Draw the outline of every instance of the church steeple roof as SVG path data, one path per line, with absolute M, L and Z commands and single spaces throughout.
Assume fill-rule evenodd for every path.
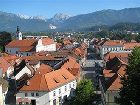
M 17 32 L 21 31 L 20 30 L 18 25 L 17 28 Z

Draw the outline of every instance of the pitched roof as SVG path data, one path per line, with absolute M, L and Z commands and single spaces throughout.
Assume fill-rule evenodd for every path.
M 63 68 L 64 69 L 61 69 L 54 71 L 51 72 L 43 75 L 39 74 L 36 74 L 29 82 L 29 86 L 26 86 L 26 85 L 21 88 L 20 90 L 23 91 L 49 91 L 65 84 L 73 80 L 75 80 L 75 78 L 68 70 Z
M 11 63 L 6 62 L 8 61 L 6 60 L 2 57 L 0 57 L 0 68 L 2 68 L 3 75 L 7 70 L 11 65 L 9 64 Z
M 104 44 L 103 42 L 103 46 L 123 46 L 124 42 L 120 40 L 108 40 L 107 42 L 106 40 Z
M 83 57 L 85 53 L 85 49 L 84 51 L 81 47 L 76 48 L 74 49 L 74 53 L 78 56 L 79 56 Z
M 114 58 L 115 57 L 124 58 L 128 58 L 128 57 L 130 53 L 131 52 L 108 52 L 106 55 L 105 53 L 104 60 L 107 61 Z
M 76 59 L 70 56 L 69 55 L 69 60 L 65 63 L 64 64 L 62 67 L 63 68 L 68 68 L 66 69 L 71 68 L 80 68 L 80 64 L 76 62 Z
M 46 56 L 45 55 L 41 56 L 35 55 L 31 55 L 33 56 L 23 56 L 22 58 L 29 61 L 35 61 L 48 60 L 54 60 L 55 58 L 54 57 L 50 55 Z
M 39 68 L 36 72 L 38 74 L 42 74 L 42 75 L 53 71 L 53 70 L 49 65 L 41 64 Z
M 8 47 L 28 47 L 32 46 L 37 43 L 37 40 L 33 39 L 28 39 L 30 40 L 24 39 L 26 40 L 15 40 L 11 41 L 8 45 L 5 46 Z
M 64 39 L 63 41 L 64 45 L 71 44 L 73 43 L 68 39 Z
M 80 64 L 76 62 L 76 59 L 70 56 L 69 55 L 69 60 L 66 62 L 64 64 L 61 68 L 66 68 L 69 72 L 75 76 L 79 76 L 80 74 Z
M 105 81 L 106 84 L 105 85 L 107 90 L 120 90 L 121 86 L 122 86 L 121 81 L 121 77 L 124 76 L 125 72 L 126 74 L 125 68 L 126 70 L 126 65 L 128 64 L 121 62 L 122 61 L 118 59 L 119 61 L 119 65 L 118 62 L 115 62 L 113 68 L 110 70 L 105 69 L 103 70 L 103 74 L 105 78 L 109 78 L 106 80 Z
M 54 40 L 48 37 L 49 38 L 43 38 L 42 40 L 42 44 L 45 45 L 49 45 L 54 43 Z
M 26 47 L 22 47 L 18 49 L 20 50 L 18 51 L 23 52 L 35 51 L 35 46 L 30 46 Z
M 122 86 L 120 77 L 117 77 L 112 83 L 107 90 L 120 90 L 120 89 Z
M 130 50 L 135 48 L 136 47 L 140 47 L 140 43 L 132 42 L 128 43 L 125 43 L 124 45 L 124 49 L 130 49 Z

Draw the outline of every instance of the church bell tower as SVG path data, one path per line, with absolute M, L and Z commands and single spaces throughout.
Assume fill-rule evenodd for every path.
M 22 40 L 22 33 L 20 31 L 19 26 L 17 26 L 16 37 L 17 40 Z

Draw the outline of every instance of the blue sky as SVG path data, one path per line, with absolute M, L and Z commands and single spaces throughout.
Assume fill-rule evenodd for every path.
M 0 11 L 8 12 L 13 13 L 22 14 L 32 16 L 36 16 L 36 15 L 40 16 L 44 16 L 48 18 L 53 17 L 54 14 L 59 13 L 65 13 L 73 16 L 79 14 L 84 14 L 92 12 L 99 10 L 108 9 L 117 9 L 115 10 L 126 8 L 140 7 L 140 0 L 0 0 Z

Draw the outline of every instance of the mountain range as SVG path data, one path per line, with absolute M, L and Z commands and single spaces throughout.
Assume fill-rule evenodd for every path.
M 111 26 L 118 23 L 127 23 L 125 22 L 134 23 L 140 23 L 140 7 L 136 7 L 138 8 L 127 8 L 120 10 L 110 10 L 112 9 L 98 11 L 86 14 L 83 14 L 75 16 L 71 16 L 64 14 L 60 13 L 56 14 L 53 18 L 49 19 L 48 19 L 44 17 L 37 16 L 31 17 L 23 15 L 18 14 L 8 13 L 0 11 L 0 31 L 6 31 L 15 32 L 16 28 L 16 26 L 20 26 L 22 31 L 38 32 L 43 31 L 49 31 L 53 30 L 58 31 L 64 31 L 68 30 L 71 31 L 75 31 L 79 29 L 89 28 L 94 26 L 105 25 Z

